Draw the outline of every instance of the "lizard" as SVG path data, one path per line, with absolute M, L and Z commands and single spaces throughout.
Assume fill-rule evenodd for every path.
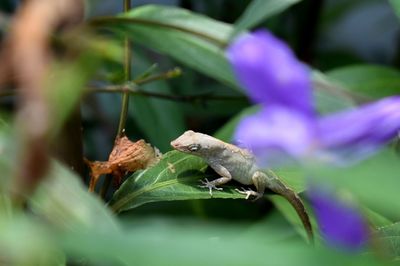
M 306 231 L 310 243 L 313 243 L 313 232 L 309 217 L 301 198 L 293 190 L 283 183 L 279 177 L 272 170 L 261 170 L 257 165 L 254 155 L 248 150 L 220 140 L 211 136 L 189 130 L 171 142 L 171 146 L 176 150 L 203 158 L 208 165 L 221 177 L 211 181 L 206 180 L 201 180 L 202 184 L 200 187 L 209 189 L 209 192 L 212 197 L 212 190 L 223 190 L 219 186 L 227 183 L 232 180 L 234 180 L 244 185 L 254 185 L 257 191 L 236 189 L 237 192 L 246 195 L 246 200 L 253 196 L 255 200 L 261 198 L 267 188 L 276 193 L 284 197 L 293 207 L 299 216 Z

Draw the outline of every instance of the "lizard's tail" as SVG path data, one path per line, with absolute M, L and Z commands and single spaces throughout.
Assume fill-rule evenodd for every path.
M 309 240 L 312 245 L 314 242 L 314 236 L 313 231 L 308 213 L 303 202 L 296 192 L 295 192 L 284 184 L 273 172 L 271 175 L 275 177 L 273 181 L 274 185 L 275 186 L 269 187 L 272 191 L 281 195 L 286 199 L 289 201 L 289 202 L 293 207 L 299 216 L 307 234 Z

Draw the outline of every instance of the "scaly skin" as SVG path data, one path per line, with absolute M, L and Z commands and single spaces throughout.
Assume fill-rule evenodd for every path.
M 223 190 L 218 187 L 232 180 L 235 180 L 245 185 L 254 185 L 258 191 L 246 190 L 236 190 L 245 195 L 247 200 L 252 195 L 257 199 L 262 197 L 266 188 L 267 188 L 287 199 L 294 208 L 299 216 L 307 233 L 309 239 L 312 244 L 313 240 L 313 232 L 309 217 L 302 201 L 298 195 L 293 190 L 288 187 L 270 170 L 263 172 L 256 165 L 254 156 L 248 150 L 242 149 L 234 145 L 222 141 L 208 135 L 191 131 L 187 131 L 175 140 L 171 142 L 171 146 L 176 150 L 201 157 L 206 161 L 208 165 L 216 171 L 221 177 L 212 181 L 204 180 L 201 187 L 208 188 L 212 196 L 212 189 Z

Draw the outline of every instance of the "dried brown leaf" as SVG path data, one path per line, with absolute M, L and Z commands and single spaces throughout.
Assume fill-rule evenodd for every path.
M 91 178 L 89 186 L 89 191 L 94 191 L 100 176 L 106 174 L 111 174 L 113 177 L 116 184 L 119 185 L 124 175 L 129 172 L 134 172 L 138 170 L 147 168 L 155 164 L 160 160 L 161 154 L 158 149 L 153 147 L 142 139 L 135 142 L 130 141 L 125 135 L 116 139 L 113 149 L 110 154 L 107 162 L 84 160 L 90 168 L 91 174 Z

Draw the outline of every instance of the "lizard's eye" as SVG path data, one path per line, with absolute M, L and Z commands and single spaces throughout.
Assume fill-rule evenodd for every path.
M 188 149 L 193 152 L 200 150 L 201 146 L 198 144 L 192 144 L 188 146 Z

